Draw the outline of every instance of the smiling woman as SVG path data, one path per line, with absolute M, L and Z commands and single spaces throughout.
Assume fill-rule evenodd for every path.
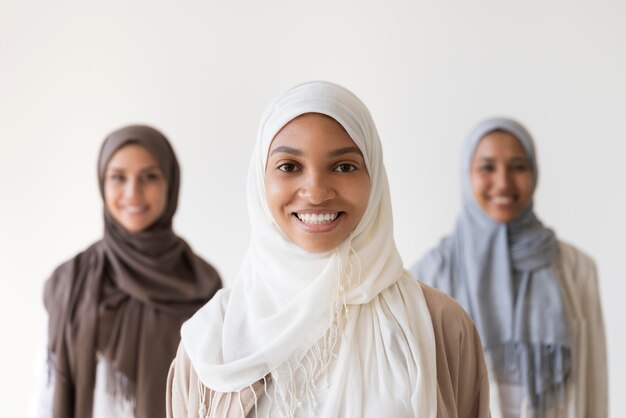
M 594 261 L 581 251 L 557 239 L 556 234 L 541 223 L 534 212 L 533 195 L 538 179 L 538 168 L 534 143 L 530 134 L 520 123 L 508 118 L 493 118 L 482 122 L 468 136 L 462 155 L 463 209 L 453 233 L 425 255 L 412 269 L 415 277 L 452 295 L 467 309 L 480 331 L 490 372 L 492 401 L 491 410 L 494 418 L 588 418 L 605 418 L 607 414 L 607 371 L 604 327 Z
M 487 379 L 479 337 L 470 319 L 452 299 L 414 281 L 405 269 L 394 242 L 391 203 L 381 144 L 373 121 L 365 105 L 347 89 L 327 82 L 311 82 L 293 88 L 274 99 L 263 118 L 251 162 L 248 180 L 248 206 L 252 232 L 248 252 L 233 287 L 220 292 L 181 327 L 182 341 L 168 377 L 167 415 L 174 418 L 207 417 L 356 417 L 485 418 L 489 415 Z
M 266 167 L 265 182 L 268 203 L 274 219 L 282 231 L 295 243 L 307 251 L 316 252 L 327 252 L 337 247 L 355 228 L 365 213 L 370 192 L 370 180 L 362 154 L 343 127 L 332 118 L 316 113 L 309 113 L 296 118 L 283 127 L 273 139 Z
M 49 317 L 48 347 L 50 380 L 42 392 L 39 417 L 146 418 L 165 417 L 163 400 L 167 370 L 178 346 L 180 325 L 222 286 L 216 271 L 193 251 L 172 229 L 172 220 L 177 208 L 180 172 L 177 159 L 169 142 L 158 130 L 145 126 L 128 126 L 110 134 L 103 143 L 98 160 L 99 185 L 104 202 L 104 237 L 55 270 L 45 286 L 44 298 Z

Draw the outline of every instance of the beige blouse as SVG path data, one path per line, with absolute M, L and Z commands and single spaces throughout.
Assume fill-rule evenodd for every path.
M 436 342 L 437 390 L 437 418 L 489 418 L 489 383 L 479 335 L 471 319 L 453 299 L 438 290 L 422 285 L 423 292 L 430 312 Z M 200 383 L 182 343 L 176 357 L 171 365 L 168 377 L 166 398 L 168 418 L 199 418 L 201 409 L 209 417 L 254 417 L 256 400 L 262 397 L 269 380 L 256 382 L 252 387 L 233 393 L 218 393 L 207 389 Z

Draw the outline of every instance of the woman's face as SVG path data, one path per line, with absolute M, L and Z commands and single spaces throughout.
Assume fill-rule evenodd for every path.
M 108 211 L 117 222 L 128 231 L 132 233 L 143 231 L 156 222 L 165 210 L 167 198 L 167 183 L 163 173 L 153 155 L 143 147 L 136 144 L 130 144 L 122 147 L 114 153 L 108 163 L 105 174 L 104 185 L 105 205 Z
M 471 165 L 471 181 L 473 197 L 482 209 L 493 219 L 498 222 L 503 223 L 511 221 L 525 208 L 532 196 L 533 175 L 531 166 L 526 153 L 518 139 L 510 133 L 501 131 L 494 131 L 484 136 L 477 145 Z
M 265 184 L 268 204 L 273 217 L 280 228 L 295 244 L 310 252 L 327 252 L 339 246 L 357 226 L 364 214 L 367 207 L 371 185 L 369 176 L 362 153 L 341 125 L 330 117 L 314 113 L 310 113 L 298 117 L 284 126 L 274 138 L 271 144 L 266 165 Z

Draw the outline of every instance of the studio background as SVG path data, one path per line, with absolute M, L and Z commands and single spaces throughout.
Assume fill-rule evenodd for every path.
M 56 266 L 102 236 L 102 205 L 96 181 L 96 158 L 101 141 L 110 131 L 130 123 L 147 123 L 163 131 L 173 143 L 182 167 L 182 190 L 174 229 L 218 269 L 227 285 L 232 284 L 247 247 L 249 230 L 245 197 L 245 178 L 260 116 L 273 96 L 295 84 L 314 79 L 332 80 L 353 90 L 370 108 L 382 139 L 392 194 L 396 241 L 407 266 L 452 229 L 460 209 L 459 154 L 464 137 L 479 120 L 492 115 L 510 115 L 522 121 L 535 136 L 541 173 L 535 199 L 537 215 L 562 238 L 589 253 L 598 265 L 609 352 L 611 414 L 614 418 L 626 413 L 626 364 L 624 239 L 626 232 L 625 147 L 626 87 L 626 2 L 605 0 L 449 1 L 230 1 L 109 1 L 105 2 L 0 0 L 0 323 L 2 372 L 0 395 L 3 417 L 32 416 L 45 360 L 45 313 L 42 303 L 42 284 Z

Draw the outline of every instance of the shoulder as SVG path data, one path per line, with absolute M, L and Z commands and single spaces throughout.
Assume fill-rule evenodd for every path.
M 462 333 L 464 332 L 475 333 L 475 327 L 471 318 L 461 306 L 452 297 L 441 291 L 422 283 L 420 283 L 431 317 L 434 326 L 446 330 L 446 335 L 454 333 Z
M 431 248 L 425 253 L 410 267 L 410 271 L 414 278 L 415 278 L 430 285 L 433 285 L 437 277 L 445 266 L 449 264 L 449 260 L 451 257 L 450 237 L 448 236 L 442 239 L 437 246 Z
M 64 262 L 55 269 L 44 285 L 44 301 L 45 305 L 48 310 L 52 307 L 64 306 L 66 297 L 67 298 L 78 277 L 82 275 L 91 268 L 94 262 L 100 246 L 100 241 L 93 244 L 70 259 Z
M 573 245 L 560 240 L 558 244 L 559 251 L 559 255 L 562 263 L 569 265 L 573 265 L 577 267 L 595 268 L 595 263 L 592 257 Z
M 559 241 L 558 258 L 559 269 L 563 276 L 563 280 L 572 284 L 586 288 L 589 286 L 595 286 L 597 281 L 597 270 L 596 265 L 592 257 L 576 247 L 563 241 Z
M 452 364 L 448 359 L 447 364 L 456 368 L 463 366 L 455 363 L 464 358 L 477 368 L 473 372 L 479 375 L 485 372 L 482 345 L 479 333 L 473 321 L 467 312 L 450 296 L 436 289 L 420 283 L 431 318 L 435 338 L 438 360 L 443 357 L 450 359 L 455 359 Z
M 438 394 L 438 407 L 449 416 L 484 417 L 489 417 L 489 394 L 487 368 L 484 359 L 482 346 L 479 334 L 472 320 L 459 304 L 448 295 L 421 283 L 422 290 L 430 312 L 435 339 Z
M 94 259 L 98 252 L 101 246 L 101 240 L 81 251 L 71 258 L 60 264 L 53 272 L 49 280 L 47 281 L 66 275 L 71 272 L 76 273 L 80 270 L 83 270 L 93 263 Z

